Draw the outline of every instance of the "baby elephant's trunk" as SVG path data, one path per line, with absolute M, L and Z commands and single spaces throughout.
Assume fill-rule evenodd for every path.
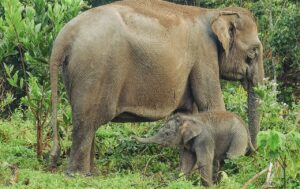
M 149 137 L 147 138 L 143 138 L 135 136 L 133 136 L 134 139 L 139 142 L 142 143 L 146 144 L 153 143 L 159 144 L 156 137 L 154 136 Z

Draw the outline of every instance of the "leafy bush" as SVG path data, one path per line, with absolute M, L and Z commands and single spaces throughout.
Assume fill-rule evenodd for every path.
M 234 112 L 241 116 L 244 120 L 247 120 L 247 91 L 244 90 L 243 87 L 236 83 L 223 82 L 222 88 L 226 109 L 228 111 Z
M 259 132 L 258 139 L 258 144 L 260 151 L 261 155 L 265 158 L 266 161 L 277 163 L 279 165 L 278 172 L 276 176 L 277 178 L 281 178 L 284 180 L 276 183 L 281 187 L 286 188 L 292 188 L 300 185 L 299 178 L 297 182 L 297 180 L 300 176 L 300 156 L 298 155 L 300 152 L 300 128 L 296 124 L 296 117 L 300 109 L 300 104 L 295 104 L 290 108 L 285 104 L 277 101 L 276 96 L 278 92 L 274 91 L 273 82 L 267 82 L 267 84 L 263 86 L 259 86 L 256 91 L 260 98 L 261 102 L 260 111 L 263 112 L 262 125 L 263 131 Z
M 19 0 L 2 0 L 0 6 L 4 12 L 0 16 L 0 37 L 1 41 L 0 46 L 0 75 L 3 75 L 7 83 L 1 90 L 8 91 L 13 91 L 13 97 L 17 97 L 17 101 L 15 101 L 14 108 L 16 108 L 20 102 L 20 98 L 30 94 L 28 90 L 29 86 L 28 80 L 29 76 L 28 73 L 30 73 L 36 77 L 38 84 L 49 87 L 48 62 L 52 45 L 51 45 L 57 34 L 66 22 L 77 15 L 84 4 L 83 0 L 63 0 L 58 3 L 54 3 L 50 0 L 29 0 L 21 3 Z

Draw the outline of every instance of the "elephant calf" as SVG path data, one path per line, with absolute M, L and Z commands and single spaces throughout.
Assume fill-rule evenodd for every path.
M 245 154 L 247 147 L 249 147 L 253 151 L 254 149 L 252 145 L 247 127 L 240 117 L 233 113 L 227 112 L 205 112 L 194 115 L 176 114 L 169 118 L 164 126 L 159 130 L 157 134 L 148 138 L 142 138 L 134 136 L 137 141 L 143 143 L 153 143 L 160 144 L 164 146 L 181 146 L 181 170 L 186 174 L 188 174 L 195 168 L 199 169 L 203 185 L 207 186 L 211 186 L 213 182 L 216 182 L 218 178 L 218 173 L 220 166 L 224 159 L 228 158 L 231 159 Z

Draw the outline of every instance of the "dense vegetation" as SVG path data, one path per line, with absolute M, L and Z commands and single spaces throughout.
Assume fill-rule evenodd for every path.
M 63 176 L 63 171 L 69 151 L 72 119 L 71 121 L 70 110 L 61 81 L 59 113 L 59 126 L 62 139 L 62 166 L 54 173 L 50 173 L 47 169 L 48 154 L 51 146 L 51 130 L 49 126 L 50 90 L 48 64 L 52 43 L 55 37 L 64 24 L 82 11 L 91 7 L 111 2 L 110 0 L 61 0 L 57 1 L 49 0 L 1 0 L 0 5 L 0 157 L 0 188 L 6 186 L 12 188 L 124 188 L 189 188 L 196 187 L 199 182 L 199 178 L 196 173 L 189 178 L 183 177 L 177 169 L 178 165 L 178 150 L 166 148 L 162 150 L 159 146 L 137 144 L 128 137 L 133 134 L 142 135 L 150 135 L 159 127 L 159 123 L 128 123 L 122 124 L 110 123 L 98 130 L 97 135 L 97 165 L 101 171 L 100 176 L 92 178 L 77 176 L 73 178 L 67 178 Z M 265 169 L 272 163 L 272 178 L 270 184 L 276 188 L 300 188 L 300 130 L 299 125 L 300 99 L 300 20 L 299 3 L 294 0 L 274 0 L 252 1 L 229 0 L 225 1 L 207 0 L 173 0 L 173 2 L 211 8 L 215 8 L 227 6 L 240 6 L 248 8 L 256 17 L 260 32 L 260 37 L 264 45 L 265 57 L 266 85 L 257 88 L 256 92 L 261 99 L 262 124 L 258 139 L 259 152 L 253 157 L 242 157 L 236 160 L 227 161 L 222 171 L 222 182 L 214 188 L 240 188 L 255 175 L 262 171 L 264 173 L 251 182 L 249 188 L 261 188 L 265 183 L 267 175 Z M 239 113 L 246 121 L 246 93 L 239 84 L 223 82 L 223 92 L 227 110 Z

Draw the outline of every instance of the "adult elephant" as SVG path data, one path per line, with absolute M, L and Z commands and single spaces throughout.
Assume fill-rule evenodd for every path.
M 253 17 L 250 12 L 242 8 L 206 9 L 179 5 L 157 0 L 126 0 L 91 9 L 81 14 L 66 24 L 57 37 L 54 43 L 50 63 L 51 86 L 52 92 L 52 119 L 54 134 L 54 145 L 51 153 L 53 166 L 55 166 L 59 153 L 59 147 L 57 129 L 57 95 L 58 67 L 62 64 L 63 76 L 66 89 L 72 109 L 73 125 L 72 144 L 68 169 L 68 173 L 78 172 L 88 174 L 94 171 L 94 141 L 95 133 L 98 127 L 110 121 L 120 122 L 145 121 L 153 121 L 161 119 L 175 112 L 191 112 L 194 104 L 199 111 L 225 110 L 220 84 L 220 79 L 240 81 L 248 91 L 249 97 L 248 103 L 251 137 L 254 145 L 259 125 L 259 116 L 256 110 L 257 104 L 256 97 L 253 92 L 253 86 L 263 81 L 264 73 L 262 55 L 262 45 L 258 37 L 257 28 Z

